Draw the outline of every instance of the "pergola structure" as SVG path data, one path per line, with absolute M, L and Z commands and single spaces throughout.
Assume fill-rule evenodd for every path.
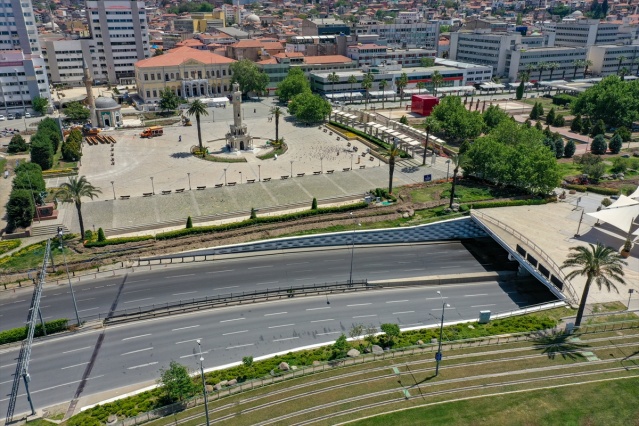
M 402 149 L 407 152 L 411 151 L 414 157 L 414 149 L 420 146 L 420 142 L 400 132 L 400 131 L 389 128 L 381 124 L 374 122 L 368 122 L 363 124 L 365 133 L 372 135 L 390 144 L 396 143 Z
M 337 110 L 331 111 L 333 120 L 346 125 L 350 125 L 351 127 L 355 126 L 358 121 L 358 117 L 356 115 L 350 114 L 346 112 Z

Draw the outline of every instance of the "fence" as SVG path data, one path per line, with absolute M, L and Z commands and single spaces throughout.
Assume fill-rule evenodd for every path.
M 510 251 L 512 248 L 505 241 L 494 233 L 491 233 L 486 225 L 481 221 L 486 221 L 496 225 L 530 248 L 539 258 L 543 259 L 550 268 L 552 272 L 539 263 L 538 259 L 532 256 L 518 244 L 514 252 L 510 252 L 516 257 L 521 259 L 520 263 L 525 263 L 531 268 L 537 271 L 544 279 L 549 287 L 553 287 L 561 294 L 567 293 L 567 298 L 571 303 L 578 304 L 579 299 L 572 286 L 559 266 L 538 246 L 519 232 L 498 220 L 474 209 L 471 212 L 471 216 L 505 248 Z
M 224 389 L 212 391 L 208 393 L 209 402 L 257 388 L 307 375 L 364 363 L 429 353 L 435 353 L 438 349 L 438 342 L 398 349 L 391 349 L 379 354 L 363 354 L 358 357 L 325 362 L 318 365 L 300 367 L 296 370 L 281 372 L 271 377 L 256 379 L 240 383 Z M 539 331 L 466 339 L 443 343 L 442 351 L 492 345 L 534 340 L 540 337 Z M 131 426 L 140 424 L 203 404 L 204 400 L 202 396 L 196 396 L 182 403 L 174 404 L 143 413 L 135 417 L 125 419 L 113 424 L 113 426 Z M 639 328 L 639 320 L 632 320 L 615 323 L 605 323 L 575 328 L 573 333 L 578 332 L 583 334 L 635 328 Z

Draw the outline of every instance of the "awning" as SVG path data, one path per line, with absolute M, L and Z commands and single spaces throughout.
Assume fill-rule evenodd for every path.
M 396 92 L 394 91 L 373 91 L 369 92 L 369 94 L 374 97 L 387 97 L 396 96 Z
M 639 215 L 639 204 L 633 205 L 623 207 L 608 209 L 604 209 L 598 212 L 590 213 L 586 214 L 590 216 L 607 223 L 619 229 L 625 233 L 629 232 L 634 221 Z
M 497 89 L 501 89 L 505 88 L 505 85 L 504 84 L 489 82 L 485 83 L 482 83 L 480 86 L 481 89 L 488 90 Z
M 637 201 L 631 198 L 632 197 L 627 197 L 623 195 L 620 195 L 618 199 L 605 209 L 611 209 L 635 205 L 639 204 L 639 201 Z
M 639 187 L 637 187 L 637 188 L 632 194 L 628 196 L 628 198 L 635 199 L 639 199 Z M 622 197 L 621 195 L 620 197 Z

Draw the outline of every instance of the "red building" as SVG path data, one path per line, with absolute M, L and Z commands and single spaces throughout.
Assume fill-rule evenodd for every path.
M 439 104 L 439 98 L 431 95 L 417 94 L 412 96 L 411 101 L 411 112 L 417 113 L 423 116 L 428 116 L 431 114 L 434 107 Z

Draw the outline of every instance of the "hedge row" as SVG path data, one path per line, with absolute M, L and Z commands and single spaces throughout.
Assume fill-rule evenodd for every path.
M 0 254 L 3 254 L 20 246 L 21 242 L 20 240 L 7 240 L 5 241 L 0 241 Z
M 123 244 L 131 242 L 137 242 L 141 241 L 150 240 L 154 237 L 150 235 L 144 235 L 146 236 L 125 237 L 108 239 L 104 241 L 99 241 L 85 242 L 83 246 L 88 248 L 95 247 L 102 247 L 110 245 L 116 245 Z
M 580 192 L 589 192 L 596 193 L 602 195 L 619 195 L 619 189 L 601 187 L 581 185 L 569 184 L 564 185 L 564 189 L 573 190 Z
M 28 330 L 28 326 L 17 328 L 2 331 L 0 333 L 0 345 L 21 341 L 27 338 Z M 68 326 L 68 319 L 59 319 L 51 321 L 45 322 L 47 335 L 61 332 L 67 330 Z M 36 325 L 34 337 L 38 337 L 43 335 L 41 322 Z
M 556 197 L 552 197 L 547 199 L 539 199 L 517 200 L 497 201 L 493 202 L 473 203 L 468 205 L 470 208 L 475 209 L 489 208 L 500 207 L 521 206 L 530 205 L 541 205 L 556 201 Z
M 264 216 L 246 220 L 239 222 L 235 222 L 226 224 L 188 228 L 156 234 L 156 240 L 163 240 L 198 234 L 218 232 L 233 230 L 258 224 L 290 221 L 322 214 L 345 212 L 365 208 L 369 205 L 365 202 L 358 202 L 360 203 L 336 207 L 321 208 L 314 210 L 308 210 L 287 214 L 275 216 Z
M 374 136 L 370 135 L 358 130 L 334 121 L 329 121 L 329 124 L 347 131 L 357 135 L 377 145 L 386 150 L 390 150 L 391 145 Z M 400 150 L 400 158 L 410 158 L 409 154 L 402 150 Z

